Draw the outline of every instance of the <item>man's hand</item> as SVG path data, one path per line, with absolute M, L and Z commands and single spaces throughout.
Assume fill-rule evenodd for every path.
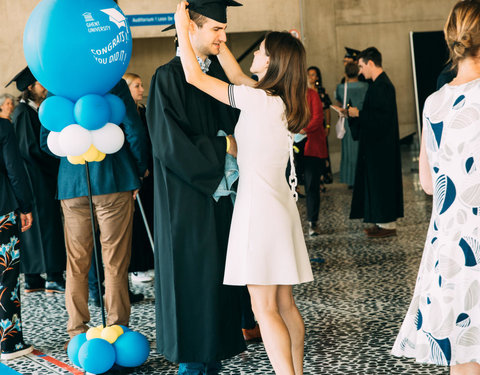
M 132 196 L 133 194 L 133 199 L 136 200 L 137 195 L 140 189 L 136 189 L 135 191 L 134 189 Z
M 237 156 L 237 144 L 235 139 L 234 136 L 230 135 L 228 135 L 227 138 L 228 138 L 230 142 L 229 147 L 227 151 L 227 153 L 231 155 L 236 158 Z
M 146 173 L 144 174 L 143 178 L 147 178 L 150 174 L 150 171 L 148 169 L 144 172 Z
M 21 231 L 24 232 L 31 228 L 33 221 L 33 217 L 31 212 L 29 213 L 25 213 L 27 214 L 20 213 L 21 227 Z
M 359 109 L 355 107 L 349 107 L 348 110 L 348 116 L 351 117 L 359 117 Z

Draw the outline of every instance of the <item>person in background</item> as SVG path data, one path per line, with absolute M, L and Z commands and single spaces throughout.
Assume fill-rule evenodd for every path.
M 59 203 L 55 198 L 57 187 L 57 178 L 59 163 L 58 159 L 42 150 L 40 139 L 41 125 L 38 115 L 38 108 L 45 98 L 48 91 L 35 79 L 27 66 L 9 83 L 16 82 L 16 86 L 22 93 L 19 103 L 13 112 L 12 119 L 21 155 L 25 165 L 30 185 L 34 193 L 33 215 L 36 219 L 30 231 L 21 234 L 20 238 L 23 242 L 21 269 L 25 276 L 25 293 L 44 291 L 50 293 L 65 293 L 64 273 L 66 265 L 66 254 L 63 228 Z M 46 280 L 39 274 L 46 273 Z
M 398 118 L 395 89 L 392 83 L 382 68 L 382 54 L 374 47 L 370 47 L 360 53 L 359 58 L 359 67 L 366 79 L 371 79 L 364 101 L 363 108 L 351 107 L 345 110 L 349 117 L 349 125 L 358 128 L 359 136 L 359 149 L 350 217 L 352 219 L 363 218 L 365 223 L 373 223 L 371 227 L 365 229 L 366 236 L 373 238 L 396 236 L 396 220 L 403 216 L 403 195 L 402 176 Z
M 319 68 L 315 66 L 310 66 L 307 71 L 308 73 L 308 87 L 317 91 L 320 97 L 321 101 L 323 105 L 323 110 L 324 120 L 323 122 L 325 129 L 327 148 L 327 154 L 328 152 L 328 137 L 330 130 L 330 124 L 331 118 L 330 107 L 332 103 L 330 98 L 322 84 L 322 76 Z M 325 163 L 325 167 L 321 176 L 321 182 L 320 187 L 322 192 L 326 191 L 324 184 L 328 184 L 333 182 L 333 178 L 331 168 L 330 158 L 328 154 Z
M 355 181 L 355 175 L 358 153 L 358 139 L 354 141 L 347 117 L 345 120 L 345 134 L 342 140 L 342 146 L 340 172 L 340 182 L 347 184 L 348 187 L 352 189 Z M 357 62 L 351 62 L 345 65 L 345 80 L 347 87 L 347 97 L 346 104 L 360 109 L 362 109 L 365 96 L 368 88 L 368 84 L 364 82 L 359 82 L 358 78 L 359 70 Z M 345 89 L 345 82 L 337 86 L 335 94 L 335 98 L 339 107 L 343 106 Z
M 107 325 L 129 325 L 131 299 L 128 288 L 128 266 L 130 262 L 134 200 L 147 169 L 148 151 L 145 131 L 126 83 L 122 78 L 110 93 L 119 97 L 125 104 L 126 114 L 121 126 L 125 136 L 125 143 L 119 151 L 113 154 L 107 154 L 103 161 L 89 163 L 90 179 L 95 217 L 98 227 L 101 253 L 104 267 L 105 282 L 105 306 L 107 313 Z M 68 257 L 67 262 L 65 304 L 68 313 L 67 332 L 71 338 L 78 334 L 86 332 L 89 328 L 87 324 L 90 320 L 90 312 L 88 307 L 89 287 L 89 272 L 92 263 L 93 239 L 87 185 L 84 165 L 72 165 L 66 158 L 62 156 L 58 173 L 57 198 L 61 203 L 64 216 L 65 238 Z M 48 152 L 47 142 L 49 131 L 42 126 L 41 143 L 43 149 Z M 67 349 L 68 341 L 63 348 Z
M 14 97 L 11 95 L 7 94 L 4 94 L 0 95 L 0 118 L 6 119 L 10 121 L 11 123 L 11 116 L 14 110 L 15 106 Z
M 428 97 L 424 105 L 422 138 L 419 162 L 419 175 L 421 185 L 426 194 L 433 195 L 433 209 L 412 300 L 392 350 L 392 355 L 413 358 L 417 362 L 437 365 L 440 373 L 447 373 L 444 366 L 448 366 L 451 375 L 480 375 L 479 345 L 480 341 L 480 294 L 479 285 L 480 259 L 479 255 L 480 233 L 480 164 L 480 39 L 480 0 L 457 1 L 450 13 L 444 28 L 445 39 L 450 53 L 450 60 L 457 74 L 453 80 Z M 433 367 L 431 373 L 437 372 Z
M 302 134 L 307 134 L 307 139 L 305 145 L 303 158 L 305 179 L 305 188 L 307 211 L 307 218 L 309 223 L 308 234 L 311 236 L 318 236 L 317 223 L 319 215 L 320 201 L 320 178 L 325 169 L 325 165 L 328 155 L 325 129 L 323 123 L 323 106 L 319 96 L 316 90 L 308 88 L 307 93 L 307 99 L 311 117 L 310 121 L 306 127 L 299 132 Z
M 133 223 L 132 246 L 132 255 L 129 268 L 132 282 L 151 282 L 153 278 L 149 271 L 154 269 L 154 261 L 153 252 L 137 200 L 136 199 Z M 150 231 L 153 236 L 153 222 L 154 218 L 153 213 L 153 169 L 153 159 L 151 155 L 151 141 L 149 136 L 146 115 L 146 107 L 142 104 L 144 90 L 143 83 L 140 76 L 134 73 L 126 73 L 123 77 L 126 81 L 133 99 L 135 103 L 147 136 L 148 149 L 150 154 L 148 161 L 148 168 L 149 174 L 143 179 L 141 189 L 139 193 Z
M 20 290 L 19 285 L 20 253 L 23 249 L 23 243 L 19 238 L 19 227 L 23 233 L 31 228 L 33 220 L 32 214 L 33 198 L 11 123 L 6 119 L 0 117 L 0 307 L 0 326 L 1 348 L 0 361 L 10 360 L 32 352 L 33 347 L 24 343 L 21 315 Z

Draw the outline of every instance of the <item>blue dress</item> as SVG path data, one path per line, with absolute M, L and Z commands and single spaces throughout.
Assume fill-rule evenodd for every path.
M 350 129 L 348 125 L 348 119 L 345 122 L 345 128 L 346 132 L 342 141 L 342 146 L 340 172 L 340 182 L 344 183 L 350 186 L 354 186 L 355 178 L 356 165 L 358 154 L 358 141 L 353 140 Z M 363 107 L 364 98 L 368 88 L 368 83 L 364 82 L 351 82 L 347 84 L 347 99 L 346 103 L 361 110 Z M 337 85 L 335 96 L 336 100 L 343 104 L 344 100 L 344 84 Z
M 428 98 L 425 105 L 423 130 L 434 190 L 432 215 L 412 301 L 392 351 L 394 355 L 415 358 L 418 362 L 449 366 L 471 362 L 480 362 L 480 79 L 458 86 L 446 85 Z

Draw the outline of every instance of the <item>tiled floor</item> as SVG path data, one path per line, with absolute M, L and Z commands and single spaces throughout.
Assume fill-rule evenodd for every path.
M 321 215 L 321 235 L 313 239 L 306 238 L 312 260 L 323 258 L 326 263 L 312 262 L 316 282 L 294 288 L 296 299 L 306 324 L 305 375 L 344 375 L 348 374 L 381 375 L 447 374 L 449 369 L 417 364 L 410 360 L 392 357 L 389 352 L 410 301 L 423 248 L 431 207 L 431 200 L 419 188 L 417 174 L 412 169 L 412 154 L 406 147 L 403 151 L 404 163 L 405 217 L 398 222 L 398 237 L 386 239 L 367 239 L 362 230 L 364 223 L 348 220 L 351 192 L 346 186 L 336 183 L 327 186 L 327 192 L 322 196 Z M 42 292 L 23 296 L 23 314 L 26 337 L 39 350 L 62 362 L 70 363 L 62 348 L 67 338 L 65 328 L 67 316 L 63 296 L 46 296 Z M 176 366 L 164 360 L 162 356 L 154 353 L 154 292 L 151 285 L 133 287 L 147 295 L 147 300 L 132 307 L 131 327 L 145 334 L 152 343 L 152 354 L 144 365 L 136 369 L 114 373 L 141 374 L 176 374 Z M 222 374 L 273 374 L 262 344 L 250 344 L 246 352 L 224 363 Z M 10 367 L 22 374 L 71 374 L 34 355 L 7 363 Z M 92 308 L 92 325 L 101 324 L 99 308 Z M 298 202 L 301 213 L 305 217 L 305 203 L 302 199 Z

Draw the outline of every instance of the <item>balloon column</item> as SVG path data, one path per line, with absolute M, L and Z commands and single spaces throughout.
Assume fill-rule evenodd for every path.
M 88 0 L 76 1 L 54 0 L 42 0 L 33 11 L 26 25 L 24 33 L 24 52 L 29 68 L 37 80 L 53 95 L 45 100 L 39 108 L 39 117 L 43 126 L 50 131 L 47 142 L 50 150 L 61 158 L 66 156 L 73 165 L 103 160 L 106 154 L 111 154 L 120 150 L 124 142 L 124 134 L 119 126 L 126 113 L 125 106 L 120 98 L 108 93 L 120 80 L 127 68 L 131 57 L 132 45 L 131 33 L 126 19 L 120 8 L 111 0 Z
M 68 356 L 72 363 L 86 371 L 93 374 L 101 374 L 111 369 L 114 364 L 124 367 L 137 367 L 144 363 L 148 357 L 150 348 L 147 338 L 143 335 L 137 332 L 132 331 L 124 326 L 115 325 L 108 327 L 99 326 L 90 328 L 86 333 L 80 334 L 72 338 L 68 345 L 67 352 Z

